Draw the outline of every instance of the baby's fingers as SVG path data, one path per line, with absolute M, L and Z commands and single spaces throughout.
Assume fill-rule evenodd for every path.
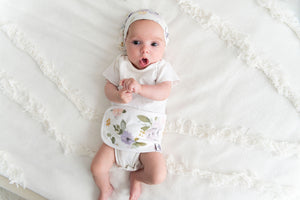
M 125 79 L 122 79 L 121 81 L 120 79 L 119 86 L 123 86 L 124 84 Z
M 123 88 L 120 92 L 120 98 L 123 103 L 129 103 L 132 99 L 132 93 L 124 89 Z
M 128 90 L 129 82 L 128 84 L 129 80 L 130 79 L 124 79 L 120 81 L 120 85 L 124 88 L 122 89 Z

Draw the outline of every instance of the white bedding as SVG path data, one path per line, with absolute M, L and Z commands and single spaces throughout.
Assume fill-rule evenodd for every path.
M 168 122 L 163 141 L 164 154 L 167 160 L 168 176 L 163 184 L 155 186 L 144 185 L 141 200 L 205 199 L 210 200 L 299 199 L 300 177 L 300 18 L 300 0 L 294 0 L 200 0 L 196 1 L 156 0 L 135 1 L 131 0 L 68 0 L 64 1 L 56 0 L 0 0 L 0 174 L 9 178 L 12 183 L 31 189 L 48 199 L 61 200 L 88 200 L 97 199 L 98 191 L 90 172 L 90 166 L 93 156 L 101 144 L 100 129 L 102 115 L 109 104 L 103 92 L 104 79 L 101 73 L 120 52 L 119 45 L 120 28 L 127 14 L 135 9 L 148 8 L 158 11 L 169 24 L 170 41 L 165 58 L 172 63 L 181 80 L 180 84 L 173 88 L 167 107 Z M 115 189 L 112 199 L 128 199 L 129 193 L 128 173 L 114 167 L 111 172 L 112 183 Z

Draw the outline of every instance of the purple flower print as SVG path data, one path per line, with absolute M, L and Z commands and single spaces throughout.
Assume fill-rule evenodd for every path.
M 124 131 L 121 137 L 122 142 L 124 142 L 126 144 L 130 145 L 135 142 L 133 138 L 132 139 L 132 134 L 127 131 Z
M 147 137 L 148 138 L 154 140 L 152 139 L 156 139 L 159 138 L 160 132 L 162 128 L 161 125 L 162 124 L 157 121 L 155 121 L 152 125 L 152 127 L 145 132 Z
M 153 140 L 158 138 L 159 136 L 160 129 L 156 128 L 151 128 L 149 129 L 145 132 L 148 139 L 149 139 Z

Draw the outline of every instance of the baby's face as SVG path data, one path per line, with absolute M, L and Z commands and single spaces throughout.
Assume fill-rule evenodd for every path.
M 153 21 L 149 20 L 137 20 L 130 25 L 127 36 L 125 42 L 127 53 L 128 58 L 133 65 L 138 69 L 143 69 L 152 64 L 159 61 L 163 58 L 165 47 L 164 31 L 160 25 Z

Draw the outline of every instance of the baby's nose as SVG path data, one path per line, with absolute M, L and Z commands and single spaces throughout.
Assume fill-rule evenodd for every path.
M 149 53 L 150 51 L 148 46 L 146 45 L 144 45 L 141 50 L 142 53 Z

